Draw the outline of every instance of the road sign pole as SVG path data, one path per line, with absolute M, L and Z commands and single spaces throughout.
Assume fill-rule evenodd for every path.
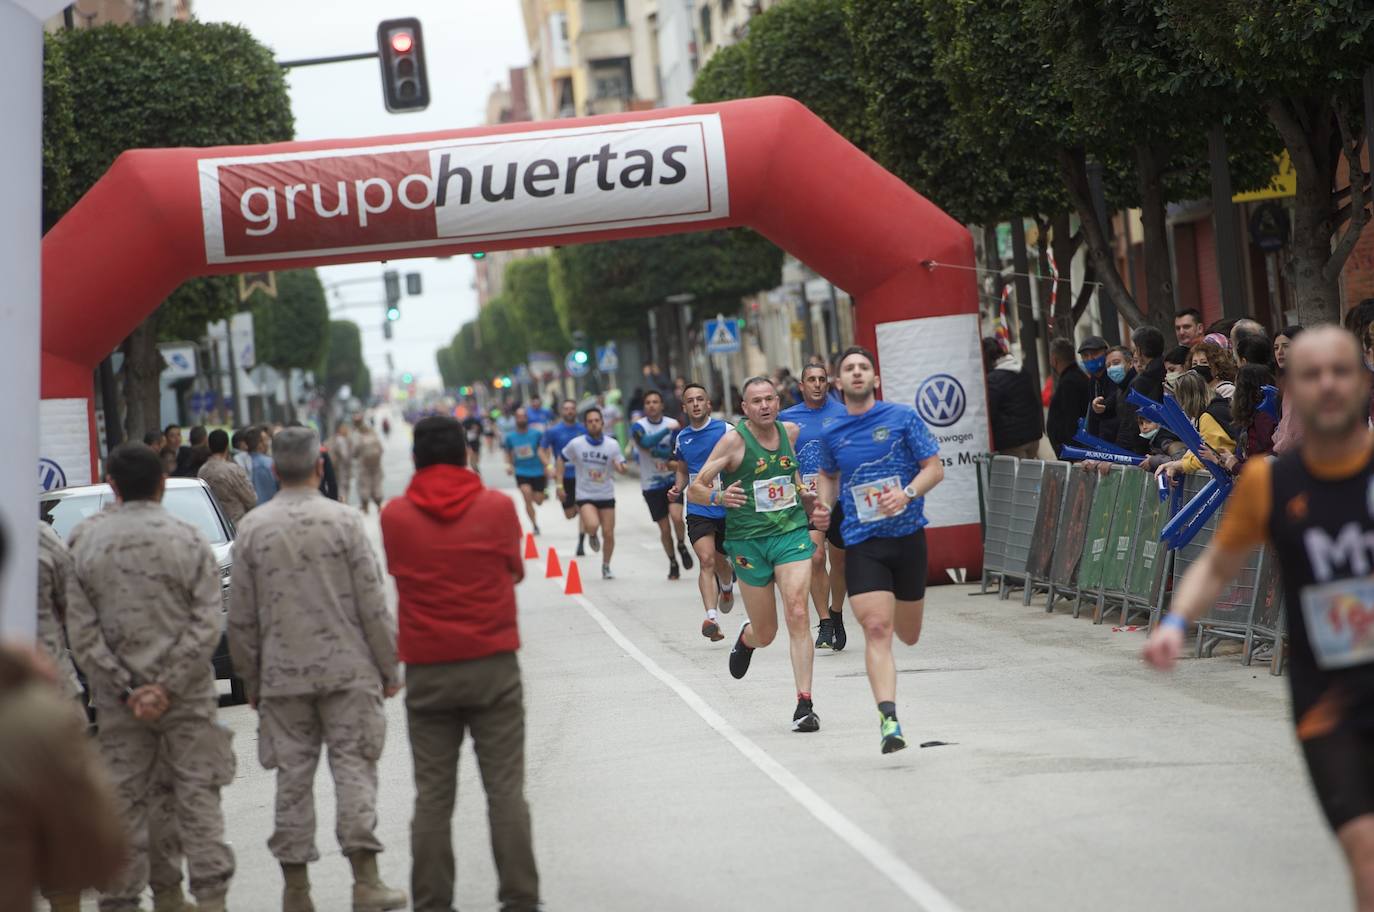
M 731 382 L 730 361 L 730 355 L 720 355 L 721 370 L 724 388 L 722 409 L 727 419 L 733 417 L 732 405 L 733 401 Z

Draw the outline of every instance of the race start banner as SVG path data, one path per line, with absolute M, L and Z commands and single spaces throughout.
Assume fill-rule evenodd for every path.
M 962 314 L 879 323 L 876 327 L 881 392 L 885 401 L 913 405 L 938 441 L 945 472 L 944 480 L 925 500 L 925 514 L 932 528 L 980 523 L 976 463 L 988 457 L 990 441 L 984 375 L 977 314 Z
M 202 159 L 198 163 L 207 264 L 418 247 L 717 219 L 730 215 L 725 148 L 719 114 L 689 116 L 388 145 Z

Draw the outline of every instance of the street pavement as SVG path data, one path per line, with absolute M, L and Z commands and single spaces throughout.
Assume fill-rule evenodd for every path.
M 1186 661 L 1172 678 L 1145 669 L 1137 658 L 1143 632 L 1119 632 L 1059 613 L 976 595 L 976 586 L 941 586 L 929 592 L 923 641 L 899 652 L 899 713 L 912 748 L 886 757 L 879 753 L 878 719 L 864 673 L 862 633 L 851 620 L 849 648 L 817 655 L 814 694 L 823 729 L 809 736 L 789 732 L 794 698 L 784 636 L 757 655 L 745 681 L 731 679 L 725 662 L 743 607 L 725 618 L 726 640 L 704 640 L 694 570 L 672 583 L 634 479 L 620 482 L 616 581 L 600 581 L 595 554 L 580 562 L 586 597 L 563 596 L 562 581 L 544 579 L 544 549 L 555 546 L 566 566 L 576 535 L 552 502 L 542 507 L 540 552 L 519 592 L 528 732 L 527 782 L 546 906 L 551 910 L 970 910 L 1349 909 L 1347 876 L 1310 793 L 1287 718 L 1286 682 L 1228 656 Z M 274 779 L 256 760 L 256 717 L 248 707 L 231 707 L 220 716 L 236 733 L 238 776 L 224 794 L 228 833 L 239 859 L 229 907 L 254 912 L 279 908 L 280 874 L 265 845 L 272 826 Z M 408 825 L 414 795 L 402 700 L 388 703 L 388 742 L 381 762 L 380 825 L 383 876 L 409 888 Z M 459 859 L 458 907 L 467 911 L 498 908 L 480 781 L 469 751 L 462 764 L 454 836 Z M 334 838 L 332 781 L 326 773 L 317 778 L 320 861 L 311 868 L 317 909 L 348 910 L 350 879 Z M 400 495 L 408 478 L 408 428 L 395 419 L 386 457 L 386 493 Z M 482 463 L 487 482 L 516 496 L 497 456 Z

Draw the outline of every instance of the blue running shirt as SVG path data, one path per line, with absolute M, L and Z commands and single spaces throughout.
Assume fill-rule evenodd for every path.
M 569 425 L 560 419 L 545 430 L 540 446 L 550 450 L 554 457 L 560 455 L 569 442 L 578 437 L 586 434 L 586 429 L 579 421 Z M 566 462 L 564 478 L 575 478 L 575 465 L 571 462 Z
M 884 517 L 877 509 L 876 500 L 883 490 L 891 486 L 902 488 L 918 474 L 920 462 L 939 453 L 938 443 L 914 408 L 906 405 L 880 401 L 860 416 L 846 414 L 826 427 L 822 439 L 821 468 L 830 473 L 838 473 L 843 516 L 840 532 L 847 547 L 874 537 L 897 538 L 910 534 L 928 524 L 923 512 L 924 498 L 917 498 L 896 516 Z
M 823 449 L 822 436 L 823 430 L 848 413 L 844 405 L 829 396 L 820 408 L 813 408 L 804 402 L 784 410 L 778 416 L 778 420 L 797 424 L 800 430 L 795 446 L 802 483 L 812 491 L 816 491 L 816 477 L 821 468 L 820 460 Z
M 693 428 L 690 423 L 678 432 L 676 446 L 673 457 L 684 464 L 688 474 L 690 484 L 706 462 L 715 446 L 730 427 L 728 423 L 712 416 L 701 429 Z M 725 519 L 726 511 L 723 506 L 707 506 L 687 501 L 687 514 L 716 519 Z
M 545 475 L 544 465 L 538 451 L 542 436 L 541 432 L 529 426 L 524 432 L 516 430 L 505 435 L 503 446 L 513 457 L 514 471 L 517 476 L 530 477 Z
M 541 408 L 526 408 L 529 426 L 541 432 L 545 430 L 556 420 L 554 414 L 549 409 Z

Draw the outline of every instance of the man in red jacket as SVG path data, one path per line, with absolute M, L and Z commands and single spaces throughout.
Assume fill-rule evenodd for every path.
M 448 912 L 453 905 L 455 867 L 451 835 L 460 747 L 466 732 L 471 734 L 488 801 L 490 829 L 502 910 L 522 912 L 539 908 L 538 877 L 533 853 L 530 817 L 524 794 L 524 715 L 521 677 L 516 655 L 519 644 L 514 585 L 523 578 L 519 522 L 512 499 L 486 488 L 468 465 L 462 424 L 449 417 L 429 417 L 416 424 L 412 440 L 415 473 L 404 497 L 391 500 L 380 514 L 389 573 L 395 577 L 399 593 L 398 652 L 406 667 L 406 706 L 417 793 L 412 826 L 412 895 L 414 912 Z

